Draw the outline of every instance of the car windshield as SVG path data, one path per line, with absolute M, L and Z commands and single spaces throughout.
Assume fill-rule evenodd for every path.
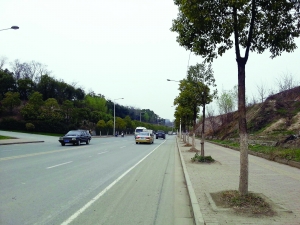
M 136 129 L 136 132 L 142 132 L 144 130 L 142 129 Z
M 138 134 L 140 135 L 138 136 L 149 136 L 151 135 L 147 132 L 142 132 Z
M 80 135 L 80 132 L 78 131 L 70 131 L 65 135 L 68 136 L 73 136 Z

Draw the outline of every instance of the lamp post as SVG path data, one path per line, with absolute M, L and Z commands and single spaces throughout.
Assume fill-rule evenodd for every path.
M 181 117 L 180 119 L 180 125 L 179 134 L 179 138 L 181 138 Z M 180 81 L 175 80 L 167 79 L 167 81 L 179 82 L 180 84 Z
M 113 132 L 113 136 L 115 136 L 115 101 L 121 99 L 125 99 L 123 98 L 116 98 L 118 99 L 114 99 L 114 123 Z
M 167 79 L 167 81 L 180 82 L 180 81 L 175 80 Z
M 1 29 L 0 31 L 12 29 L 15 30 L 19 29 L 19 27 L 17 26 L 13 26 L 9 28 Z

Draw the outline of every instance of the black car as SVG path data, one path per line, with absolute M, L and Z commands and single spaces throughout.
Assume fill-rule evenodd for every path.
M 91 136 L 88 131 L 84 130 L 71 130 L 65 135 L 59 138 L 59 142 L 60 142 L 62 146 L 66 146 L 64 145 L 67 144 L 79 145 L 83 142 L 85 142 L 87 144 L 89 144 L 91 140 Z
M 158 130 L 156 133 L 156 139 L 161 138 L 165 139 L 165 132 L 161 130 Z

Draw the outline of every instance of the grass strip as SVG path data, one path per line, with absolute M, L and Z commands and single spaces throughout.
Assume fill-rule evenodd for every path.
M 292 148 L 286 149 L 287 148 L 269 146 L 257 144 L 253 144 L 255 145 L 248 145 L 248 149 L 252 151 L 269 155 L 271 159 L 272 158 L 278 157 L 282 159 L 291 160 L 295 161 L 300 162 L 300 149 L 296 148 Z M 235 141 L 229 140 L 210 140 L 208 141 L 213 142 L 219 144 L 220 144 L 226 147 L 239 148 L 239 143 Z

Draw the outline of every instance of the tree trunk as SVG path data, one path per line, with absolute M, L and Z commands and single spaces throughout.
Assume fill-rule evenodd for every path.
M 192 149 L 195 149 L 195 139 L 196 125 L 197 112 L 196 108 L 194 108 L 193 119 L 193 127 L 192 142 Z
M 205 128 L 204 130 L 205 122 L 205 103 L 203 106 L 203 117 L 202 128 L 201 143 L 201 156 L 204 157 L 204 134 Z
M 248 140 L 247 129 L 246 114 L 245 93 L 245 70 L 246 60 L 243 58 L 239 58 L 238 60 L 237 58 L 238 70 L 238 104 L 239 122 L 239 126 L 240 148 L 240 172 L 239 187 L 239 191 L 241 195 L 245 195 L 248 194 Z

